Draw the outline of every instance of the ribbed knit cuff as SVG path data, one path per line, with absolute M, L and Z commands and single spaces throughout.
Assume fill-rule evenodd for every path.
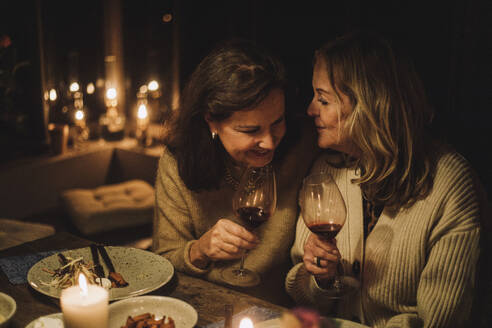
M 187 243 L 184 249 L 184 253 L 183 255 L 185 266 L 187 273 L 189 273 L 193 275 L 203 275 L 207 273 L 211 270 L 212 265 L 210 264 L 204 269 L 195 266 L 191 263 L 190 256 L 190 250 L 192 246 L 196 241 L 197 240 L 192 240 Z
M 304 304 L 308 305 L 313 304 L 313 300 L 312 295 L 309 288 L 311 275 L 307 272 L 302 262 L 296 265 L 288 272 L 285 283 L 285 287 L 288 294 L 299 304 Z
M 332 296 L 332 292 L 319 287 L 314 276 L 307 271 L 303 263 L 299 263 L 290 270 L 286 278 L 285 288 L 287 292 L 298 304 L 315 306 L 315 307 L 324 311 L 329 311 L 333 304 L 333 299 L 328 296 Z

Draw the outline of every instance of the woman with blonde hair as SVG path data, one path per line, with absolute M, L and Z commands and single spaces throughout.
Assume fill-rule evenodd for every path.
M 300 304 L 317 306 L 321 311 L 335 311 L 339 315 L 376 327 L 437 327 L 462 326 L 470 317 L 479 251 L 480 221 L 481 217 L 480 184 L 466 159 L 429 134 L 429 125 L 433 116 L 421 83 L 410 62 L 395 54 L 389 42 L 381 37 L 371 33 L 353 32 L 326 44 L 316 51 L 314 58 L 313 82 L 314 97 L 307 111 L 314 119 L 318 134 L 318 146 L 326 151 L 316 160 L 311 173 L 326 172 L 331 174 L 339 188 L 347 209 L 346 222 L 334 242 L 325 241 L 309 231 L 301 218 L 297 222 L 296 240 L 291 251 L 294 264 L 286 279 L 286 291 Z M 332 292 L 330 284 L 341 263 L 345 274 L 357 279 L 360 285 L 356 293 L 335 301 L 329 297 Z

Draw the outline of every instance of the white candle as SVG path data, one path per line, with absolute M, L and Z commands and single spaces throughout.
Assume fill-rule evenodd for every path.
M 108 291 L 101 287 L 96 285 L 87 285 L 85 275 L 79 274 L 79 285 L 70 287 L 61 291 L 60 302 L 63 315 L 64 328 L 108 328 L 108 318 L 109 314 L 108 309 Z

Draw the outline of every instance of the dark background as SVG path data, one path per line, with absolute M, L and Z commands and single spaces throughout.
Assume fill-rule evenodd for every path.
M 314 49 L 324 42 L 345 31 L 356 28 L 371 29 L 381 32 L 412 57 L 423 80 L 431 103 L 436 108 L 435 130 L 459 150 L 476 168 L 490 195 L 492 191 L 491 148 L 492 133 L 489 121 L 492 109 L 492 2 L 484 0 L 416 1 L 367 1 L 359 0 L 337 1 L 255 1 L 125 0 L 121 3 L 122 34 L 127 103 L 132 103 L 139 86 L 154 76 L 163 82 L 162 104 L 170 107 L 169 87 L 172 77 L 173 50 L 178 46 L 180 87 L 184 84 L 189 75 L 200 60 L 218 41 L 235 36 L 250 38 L 271 49 L 285 62 L 292 80 L 297 85 L 301 102 L 299 110 L 304 110 L 311 98 L 311 61 Z M 20 81 L 25 90 L 16 107 L 28 117 L 23 131 L 2 126 L 2 148 L 6 149 L 5 159 L 43 151 L 44 132 L 42 122 L 39 48 L 45 49 L 44 67 L 49 84 L 58 85 L 75 74 L 83 85 L 98 78 L 104 78 L 104 1 L 20 0 L 15 1 L 0 1 L 0 34 L 9 34 L 20 58 L 28 60 L 33 64 L 23 72 L 24 78 Z M 170 22 L 164 23 L 161 16 L 168 13 L 174 16 Z

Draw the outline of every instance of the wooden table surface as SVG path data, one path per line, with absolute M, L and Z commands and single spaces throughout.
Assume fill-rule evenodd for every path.
M 262 307 L 282 312 L 285 308 L 226 287 L 178 272 L 177 271 L 171 281 L 161 288 L 148 294 L 167 296 L 177 298 L 187 302 L 193 306 L 198 312 L 198 320 L 197 327 L 224 320 L 224 304 L 232 304 L 234 308 L 234 314 L 242 311 L 252 306 Z M 15 285 L 11 284 L 4 272 L 0 269 L 0 290 L 14 298 L 17 304 L 17 311 L 13 319 L 11 328 L 23 328 L 33 320 L 41 316 L 61 311 L 58 300 L 44 295 L 31 288 L 27 283 Z M 88 246 L 91 241 L 77 237 L 65 232 L 60 232 L 52 236 L 0 251 L 0 258 L 11 256 L 24 255 L 63 248 L 74 249 Z

